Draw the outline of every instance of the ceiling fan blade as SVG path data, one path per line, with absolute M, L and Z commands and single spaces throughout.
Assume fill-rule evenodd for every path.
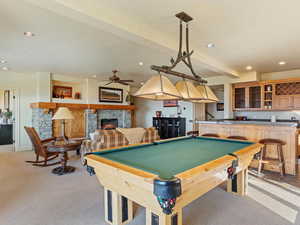
M 126 82 L 134 82 L 134 80 L 121 80 L 119 81 Z
M 106 84 L 104 85 L 106 86 L 114 82 L 112 81 Z
M 129 85 L 129 84 L 122 81 L 118 81 L 118 83 L 125 85 Z

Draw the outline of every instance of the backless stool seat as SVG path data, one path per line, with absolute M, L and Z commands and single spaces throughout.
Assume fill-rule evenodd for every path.
M 213 137 L 217 138 L 221 137 L 217 134 L 211 133 L 204 133 L 206 134 L 202 134 L 201 136 L 206 137 Z
M 187 135 L 190 136 L 199 136 L 199 131 L 191 131 L 187 132 Z
M 242 136 L 229 136 L 226 138 L 230 139 L 241 140 L 248 140 L 246 137 Z
M 284 158 L 283 153 L 283 145 L 287 144 L 285 142 L 278 139 L 262 139 L 258 142 L 264 145 L 260 153 L 259 159 L 258 174 L 260 174 L 262 169 L 263 169 L 264 164 L 271 164 L 279 168 L 281 176 L 284 176 L 285 172 Z M 272 145 L 277 147 L 276 148 L 277 158 L 266 158 L 266 149 L 268 145 Z

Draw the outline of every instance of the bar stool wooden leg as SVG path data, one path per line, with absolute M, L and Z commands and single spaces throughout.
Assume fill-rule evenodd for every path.
M 266 148 L 266 145 L 264 145 L 261 149 L 260 155 L 259 158 L 258 172 L 259 176 L 261 173 L 262 168 L 263 170 L 263 161 L 262 163 L 263 160 Z
M 284 176 L 285 172 L 284 164 L 283 155 L 282 145 L 277 145 L 277 151 L 279 163 L 280 175 L 283 176 Z

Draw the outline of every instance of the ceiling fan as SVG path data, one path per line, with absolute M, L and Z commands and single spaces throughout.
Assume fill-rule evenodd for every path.
M 105 84 L 105 86 L 106 86 L 112 83 L 119 83 L 125 85 L 129 85 L 128 82 L 134 82 L 134 80 L 121 80 L 120 77 L 119 77 L 116 75 L 118 71 L 119 72 L 118 70 L 113 70 L 112 73 L 113 71 L 113 76 L 109 77 L 109 83 Z

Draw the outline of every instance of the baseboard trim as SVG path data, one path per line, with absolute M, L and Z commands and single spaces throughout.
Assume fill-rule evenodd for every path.
M 33 151 L 32 146 L 16 146 L 15 149 L 15 151 L 18 151 L 16 152 L 21 151 L 32 151 L 32 149 Z

